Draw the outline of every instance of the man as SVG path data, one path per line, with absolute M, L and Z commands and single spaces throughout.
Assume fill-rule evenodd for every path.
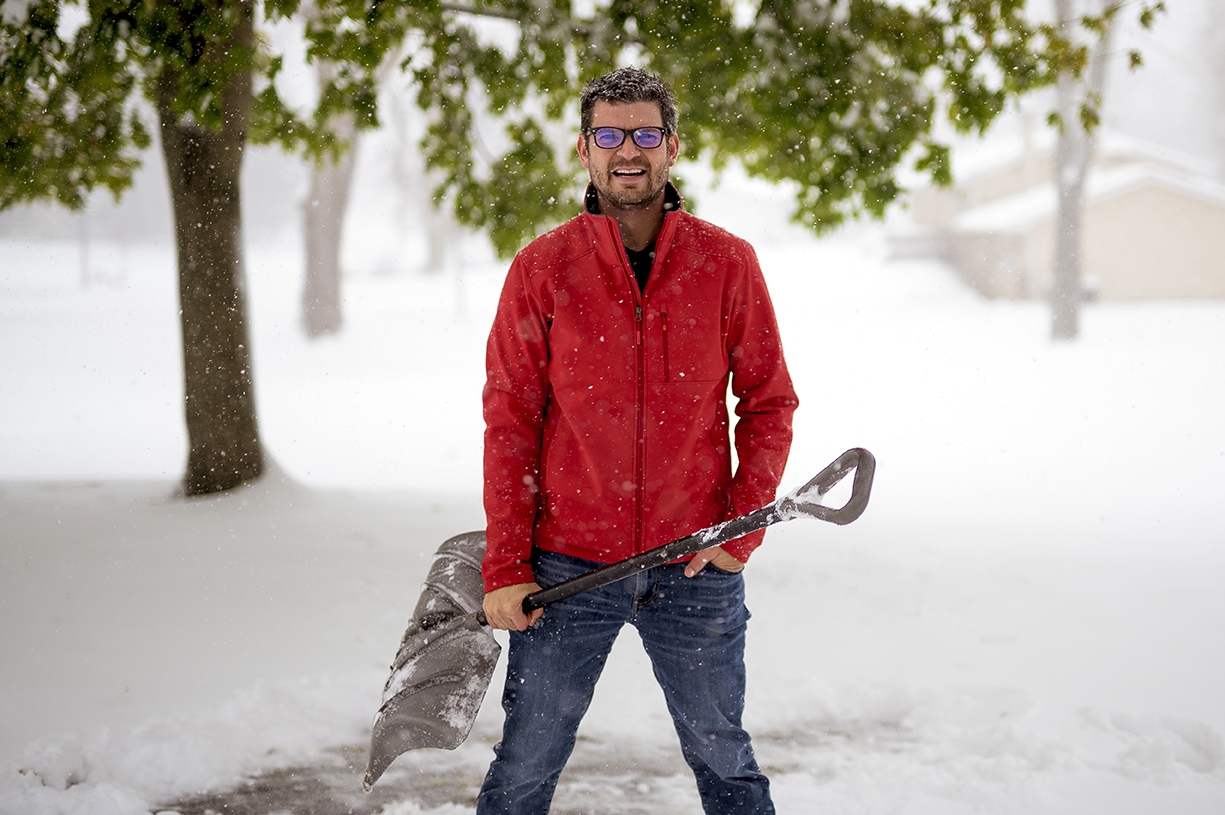
M 762 540 L 763 532 L 525 615 L 520 604 L 527 594 L 764 505 L 774 498 L 791 443 L 791 416 L 798 403 L 785 366 L 774 313 L 755 255 L 747 243 L 685 212 L 668 176 L 679 152 L 675 98 L 666 84 L 632 67 L 592 81 L 583 89 L 578 154 L 590 177 L 584 213 L 527 245 L 511 265 L 489 340 L 484 398 L 487 547 L 483 568 L 486 616 L 493 627 L 511 631 L 505 697 L 506 724 L 478 802 L 477 815 L 546 813 L 613 640 L 626 622 L 640 631 L 707 813 L 773 813 L 768 781 L 760 771 L 741 720 L 744 702 L 744 563 Z M 735 440 L 738 465 L 733 476 L 726 397 L 729 381 L 737 401 Z

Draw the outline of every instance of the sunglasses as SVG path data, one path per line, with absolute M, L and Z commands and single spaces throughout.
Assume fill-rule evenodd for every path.
M 605 149 L 616 149 L 622 145 L 627 134 L 631 136 L 633 143 L 641 149 L 652 149 L 660 146 L 668 132 L 662 128 L 650 126 L 638 128 L 630 131 L 614 127 L 599 127 L 589 129 L 583 132 L 589 136 L 594 136 L 595 145 Z

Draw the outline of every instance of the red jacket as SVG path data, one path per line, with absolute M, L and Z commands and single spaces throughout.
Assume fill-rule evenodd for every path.
M 486 591 L 534 580 L 529 560 L 533 546 L 602 563 L 612 563 L 763 505 L 774 499 L 791 443 L 791 416 L 798 403 L 785 364 L 773 308 L 755 254 L 748 243 L 681 210 L 679 197 L 669 184 L 668 204 L 645 293 L 635 283 L 615 219 L 588 211 L 528 244 L 512 262 L 487 346 L 487 383 L 484 390 L 484 501 L 487 517 L 487 546 L 483 569 Z M 726 396 L 729 377 L 737 401 L 736 450 L 739 465 L 733 477 Z M 762 541 L 760 532 L 723 547 L 743 561 Z

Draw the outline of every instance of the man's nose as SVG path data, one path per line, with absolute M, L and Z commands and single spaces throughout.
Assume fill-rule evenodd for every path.
M 618 155 L 624 158 L 632 158 L 642 153 L 642 150 L 634 142 L 632 136 L 627 133 L 622 143 L 616 151 Z

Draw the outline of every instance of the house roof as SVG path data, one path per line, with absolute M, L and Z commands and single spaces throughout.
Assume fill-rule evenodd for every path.
M 1104 169 L 1096 168 L 1090 171 L 1085 188 L 1085 203 L 1094 203 L 1121 195 L 1146 186 L 1155 186 L 1225 208 L 1225 186 L 1205 176 L 1186 176 L 1147 163 L 1133 163 Z M 956 217 L 953 222 L 954 232 L 1020 233 L 1036 223 L 1053 219 L 1057 209 L 1057 196 L 1054 182 L 1048 182 L 1016 194 L 967 211 Z
M 1053 153 L 1056 140 L 1056 130 L 1037 121 L 1019 119 L 1007 126 L 994 129 L 983 138 L 958 142 L 953 149 L 954 178 L 959 185 L 972 184 L 975 180 L 1019 164 L 1029 157 L 1046 157 Z M 1097 164 L 1120 159 L 1166 166 L 1176 171 L 1193 175 L 1211 175 L 1214 167 L 1211 161 L 1101 126 L 1095 133 L 1094 153 Z

